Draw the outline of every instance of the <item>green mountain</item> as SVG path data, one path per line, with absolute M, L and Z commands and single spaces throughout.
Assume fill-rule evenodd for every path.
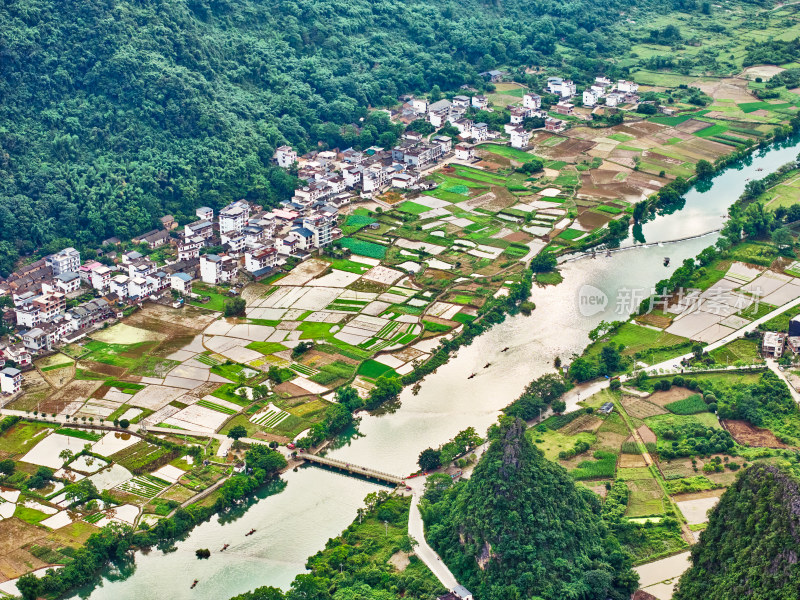
M 596 496 L 586 489 L 578 487 L 562 467 L 546 460 L 542 452 L 533 446 L 525 434 L 525 422 L 508 418 L 493 434 L 494 438 L 469 480 L 453 487 L 439 501 L 425 508 L 428 539 L 459 580 L 482 600 L 523 600 L 539 597 L 549 600 L 578 599 L 586 600 L 627 599 L 636 588 L 637 578 L 630 568 L 630 562 L 601 518 L 601 505 Z
M 295 0 L 6 0 L 0 4 L 0 273 L 7 273 L 18 255 L 73 243 L 82 248 L 114 235 L 124 238 L 145 232 L 167 211 L 182 220 L 192 217 L 197 206 L 217 207 L 240 197 L 268 205 L 291 196 L 296 180 L 269 164 L 275 147 L 288 141 L 302 151 L 318 146 L 392 145 L 399 132 L 381 112 L 367 116 L 368 107 L 394 105 L 401 93 L 454 89 L 466 82 L 480 84 L 479 71 L 500 65 L 563 64 L 561 49 L 580 49 L 580 57 L 570 60 L 567 74 L 593 73 L 615 68 L 603 60 L 621 43 L 610 28 L 619 14 L 633 5 L 633 0 L 573 0 L 567 3 L 532 0 L 485 1 Z
M 692 550 L 692 566 L 681 578 L 673 600 L 696 600 L 702 598 L 721 600 L 762 599 L 767 600 L 796 600 L 800 595 L 800 481 L 775 466 L 758 464 L 748 468 L 724 494 L 710 516 L 708 527 Z

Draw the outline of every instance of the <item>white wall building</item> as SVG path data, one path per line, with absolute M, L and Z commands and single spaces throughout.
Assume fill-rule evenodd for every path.
M 51 267 L 55 276 L 59 275 L 66 272 L 78 272 L 80 265 L 80 254 L 75 248 L 66 248 L 55 254 L 49 256 L 45 258 L 45 264 Z
M 238 273 L 238 262 L 230 256 L 208 254 L 200 257 L 200 268 L 201 278 L 204 283 L 215 285 L 232 281 Z
M 21 371 L 10 366 L 0 370 L 0 392 L 7 394 L 14 394 L 20 391 L 21 387 L 22 377 Z
M 290 146 L 283 145 L 277 149 L 274 156 L 278 166 L 285 168 L 289 168 L 297 161 L 298 155 Z
M 247 223 L 250 212 L 250 204 L 243 200 L 238 201 L 230 204 L 220 211 L 219 218 L 219 226 L 221 234 L 231 231 L 241 231 Z
M 582 96 L 583 105 L 587 107 L 593 107 L 597 104 L 598 96 L 594 91 L 590 90 L 584 90 Z
M 170 276 L 170 287 L 175 290 L 183 294 L 188 294 L 191 290 L 191 283 L 192 279 L 190 275 L 180 272 L 182 273 L 175 273 Z
M 510 134 L 510 143 L 512 147 L 517 148 L 524 148 L 528 147 L 530 138 L 530 132 L 526 131 L 521 127 L 514 129 Z

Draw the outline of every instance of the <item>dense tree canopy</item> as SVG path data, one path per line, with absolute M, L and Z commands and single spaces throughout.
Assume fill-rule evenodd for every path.
M 482 600 L 518 600 L 539 597 L 549 600 L 569 598 L 589 600 L 627 600 L 636 587 L 636 576 L 630 568 L 630 562 L 602 519 L 600 501 L 589 490 L 578 487 L 562 467 L 545 459 L 543 454 L 527 439 L 523 421 L 507 418 L 492 434 L 494 438 L 469 480 L 458 484 L 444 493 L 443 499 L 428 506 L 424 514 L 429 530 L 428 540 L 452 569 L 457 578 Z
M 114 235 L 124 238 L 147 231 L 166 212 L 186 221 L 201 204 L 215 207 L 243 197 L 266 205 L 291 195 L 296 179 L 269 164 L 276 145 L 289 142 L 304 152 L 317 144 L 366 146 L 393 143 L 398 132 L 382 112 L 367 116 L 367 107 L 394 103 L 399 93 L 451 89 L 466 82 L 481 83 L 477 72 L 500 65 L 560 64 L 556 43 L 581 49 L 582 58 L 572 68 L 597 70 L 618 41 L 607 30 L 620 11 L 631 7 L 630 0 L 577 1 L 554 4 L 531 0 L 512 0 L 504 3 L 365 0 L 187 0 L 86 0 L 75 4 L 48 0 L 7 0 L 0 10 L 0 251 L 0 272 L 8 272 L 17 255 L 72 243 L 84 247 Z
M 797 549 L 800 544 L 800 487 L 796 479 L 772 465 L 758 464 L 747 469 L 722 497 L 710 516 L 708 527 L 692 550 L 692 566 L 681 578 L 674 600 L 695 600 L 701 598 L 712 598 L 720 600 L 739 600 L 751 598 L 768 598 L 772 600 L 795 600 L 800 589 L 800 564 L 797 557 Z

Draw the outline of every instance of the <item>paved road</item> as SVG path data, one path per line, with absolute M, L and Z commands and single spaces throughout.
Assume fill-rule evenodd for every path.
M 771 370 L 786 383 L 793 398 L 796 403 L 800 404 L 800 393 L 797 392 L 786 376 L 785 371 L 779 370 L 777 361 L 773 359 L 766 359 L 767 367 Z
M 709 352 L 718 348 L 742 336 L 746 333 L 756 330 L 759 325 L 767 321 L 791 308 L 800 305 L 800 297 L 779 307 L 762 317 L 735 331 L 721 339 L 708 345 L 704 349 L 705 352 Z M 660 369 L 673 369 L 673 364 L 679 364 L 682 359 L 691 357 L 693 353 L 689 353 L 676 357 L 648 367 L 646 371 L 651 373 Z
M 455 577 L 433 549 L 427 543 L 425 539 L 423 521 L 418 508 L 419 500 L 424 490 L 425 476 L 408 480 L 407 485 L 412 488 L 412 499 L 409 514 L 408 534 L 417 542 L 414 552 L 433 573 L 446 589 L 451 591 L 459 584 Z

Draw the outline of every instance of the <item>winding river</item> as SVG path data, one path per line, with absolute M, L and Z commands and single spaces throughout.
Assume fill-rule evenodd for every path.
M 359 429 L 362 435 L 329 452 L 329 456 L 400 475 L 414 472 L 420 450 L 443 443 L 469 425 L 482 432 L 497 419 L 498 412 L 518 395 L 530 380 L 550 370 L 556 355 L 567 361 L 588 343 L 588 332 L 602 320 L 619 320 L 632 310 L 629 299 L 639 290 L 647 292 L 686 258 L 693 257 L 716 240 L 718 233 L 693 239 L 621 251 L 608 257 L 603 254 L 562 264 L 563 283 L 554 287 L 534 288 L 532 298 L 537 308 L 529 317 L 516 316 L 493 328 L 424 380 L 416 397 L 408 388 L 402 393 L 400 406 L 394 413 L 363 417 Z M 306 558 L 323 548 L 326 541 L 340 532 L 354 519 L 365 495 L 379 486 L 310 466 L 284 475 L 286 489 L 255 502 L 240 518 L 223 524 L 216 518 L 199 526 L 172 552 L 137 553 L 132 573 L 105 573 L 100 586 L 73 596 L 101 600 L 173 598 L 200 600 L 221 600 L 266 584 L 286 589 L 297 574 L 304 572 Z M 718 175 L 708 191 L 691 190 L 681 211 L 656 217 L 642 227 L 641 235 L 647 243 L 666 241 L 704 233 L 721 227 L 728 206 L 738 197 L 748 179 L 759 178 L 796 157 L 798 138 L 762 151 Z M 200 561 L 193 556 L 197 548 L 211 548 L 212 558 Z M 226 543 L 231 545 L 222 555 L 217 551 Z M 256 534 L 245 538 L 244 533 L 256 527 Z M 194 590 L 188 589 L 195 578 L 200 581 Z M 670 268 L 663 265 L 664 257 L 672 259 Z M 466 377 L 474 371 L 478 375 L 469 381 Z

